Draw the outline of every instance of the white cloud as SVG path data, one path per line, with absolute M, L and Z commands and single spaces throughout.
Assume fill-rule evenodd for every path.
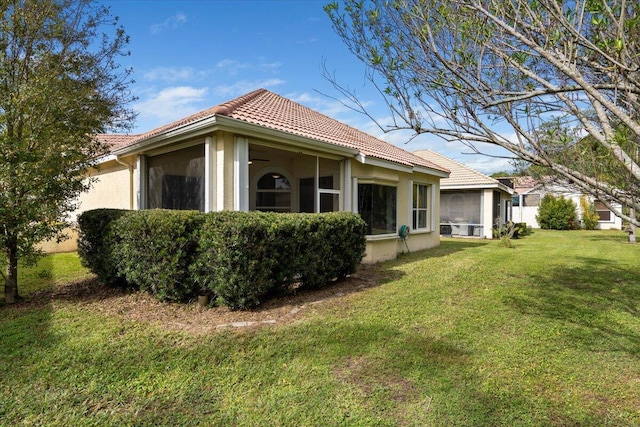
M 158 67 L 146 71 L 143 75 L 144 78 L 149 81 L 160 81 L 170 83 L 174 83 L 180 81 L 186 81 L 201 80 L 205 78 L 209 75 L 209 71 L 199 70 L 189 67 Z
M 243 63 L 239 61 L 230 59 L 224 59 L 216 63 L 216 68 L 230 75 L 235 75 L 239 72 L 246 69 L 251 68 L 251 65 L 247 63 Z
M 216 69 L 226 73 L 229 75 L 234 76 L 243 71 L 249 70 L 254 71 L 273 72 L 277 72 L 280 68 L 282 64 L 279 62 L 266 62 L 261 59 L 255 64 L 247 62 L 243 62 L 232 59 L 224 59 L 216 62 Z
M 178 13 L 175 15 L 171 16 L 161 23 L 152 25 L 150 28 L 151 34 L 158 34 L 167 30 L 174 30 L 187 23 L 187 16 L 183 13 Z
M 165 88 L 157 92 L 150 90 L 145 100 L 134 105 L 134 109 L 139 113 L 138 120 L 138 126 L 143 132 L 186 116 L 207 107 L 203 104 L 209 91 L 207 87 L 199 88 L 187 86 L 178 86 Z

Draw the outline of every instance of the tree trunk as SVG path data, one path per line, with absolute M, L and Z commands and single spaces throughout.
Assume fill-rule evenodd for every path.
M 636 233 L 637 227 L 632 223 L 630 223 L 629 228 L 630 226 L 629 241 L 631 243 L 636 243 Z M 636 212 L 634 208 L 631 208 L 630 215 L 630 217 L 635 218 L 636 216 Z
M 7 265 L 6 268 L 5 284 L 4 291 L 6 304 L 15 304 L 20 298 L 18 292 L 18 279 L 17 275 L 18 271 L 18 256 L 17 243 L 13 242 L 10 242 L 5 249 Z

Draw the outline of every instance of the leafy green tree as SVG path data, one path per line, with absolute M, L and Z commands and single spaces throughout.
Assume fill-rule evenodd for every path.
M 567 199 L 562 196 L 556 197 L 551 194 L 546 194 L 541 200 L 536 217 L 538 223 L 542 229 L 565 230 L 570 230 L 578 228 L 576 209 L 576 205 L 571 199 Z
M 548 0 L 345 0 L 325 6 L 337 33 L 353 53 L 367 65 L 370 79 L 384 96 L 393 118 L 393 125 L 384 130 L 410 129 L 417 134 L 426 133 L 465 143 L 478 153 L 483 142 L 503 147 L 525 164 L 543 168 L 571 183 L 576 189 L 604 202 L 620 216 L 633 224 L 639 225 L 637 218 L 613 207 L 614 201 L 638 211 L 640 200 L 637 196 L 640 182 L 640 72 L 640 2 L 621 0 L 579 0 L 568 2 Z M 364 104 L 350 91 L 329 75 L 337 89 L 365 113 Z M 593 174 L 596 165 L 625 178 L 610 180 L 607 173 Z M 587 136 L 596 149 L 580 143 Z
M 126 129 L 133 119 L 133 113 L 126 107 L 132 96 L 128 90 L 130 70 L 121 68 L 115 59 L 128 53 L 125 49 L 128 38 L 108 9 L 89 0 L 2 0 L 0 22 L 0 159 L 0 244 L 3 254 L 0 264 L 4 264 L 5 303 L 12 303 L 19 299 L 17 275 L 19 260 L 33 261 L 39 252 L 33 246 L 44 239 L 63 238 L 61 232 L 68 224 L 68 213 L 76 208 L 78 195 L 92 184 L 85 173 L 96 158 L 105 153 L 105 147 L 92 136 L 109 130 Z

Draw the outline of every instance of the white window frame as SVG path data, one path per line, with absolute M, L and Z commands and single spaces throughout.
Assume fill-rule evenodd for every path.
M 314 183 L 316 191 L 315 204 L 315 212 L 317 213 L 321 212 L 321 195 L 323 194 L 338 195 L 338 211 L 340 211 L 343 204 L 342 197 L 342 191 L 339 189 L 328 189 L 320 188 L 320 157 L 316 156 L 316 163 L 315 168 Z M 340 177 L 340 189 L 342 185 L 342 177 Z
M 431 209 L 433 199 L 432 195 L 433 191 L 433 184 L 411 181 L 410 186 L 409 204 L 410 218 L 409 224 L 412 226 L 412 231 L 417 232 L 428 232 L 433 230 L 432 211 L 432 207 Z M 414 204 L 414 195 L 416 186 L 426 187 L 426 208 L 417 208 Z M 425 212 L 426 220 L 426 227 L 414 227 L 414 219 L 417 211 Z M 417 219 L 415 223 L 418 223 Z

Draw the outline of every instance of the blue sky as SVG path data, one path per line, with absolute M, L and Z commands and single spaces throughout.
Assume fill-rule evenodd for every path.
M 461 144 L 451 144 L 431 135 L 422 135 L 409 142 L 410 134 L 395 132 L 385 134 L 368 118 L 349 109 L 333 98 L 340 95 L 322 75 L 323 63 L 342 85 L 355 90 L 360 99 L 379 122 L 384 123 L 388 115 L 382 98 L 365 79 L 365 67 L 347 49 L 335 33 L 322 7 L 330 0 L 158 0 L 103 0 L 121 22 L 131 39 L 129 47 L 132 55 L 121 60 L 123 65 L 132 67 L 135 82 L 131 88 L 138 100 L 132 105 L 139 115 L 133 133 L 146 131 L 260 88 L 265 88 L 410 151 L 430 148 L 487 174 L 512 168 L 505 161 L 485 156 L 469 154 L 470 150 Z

